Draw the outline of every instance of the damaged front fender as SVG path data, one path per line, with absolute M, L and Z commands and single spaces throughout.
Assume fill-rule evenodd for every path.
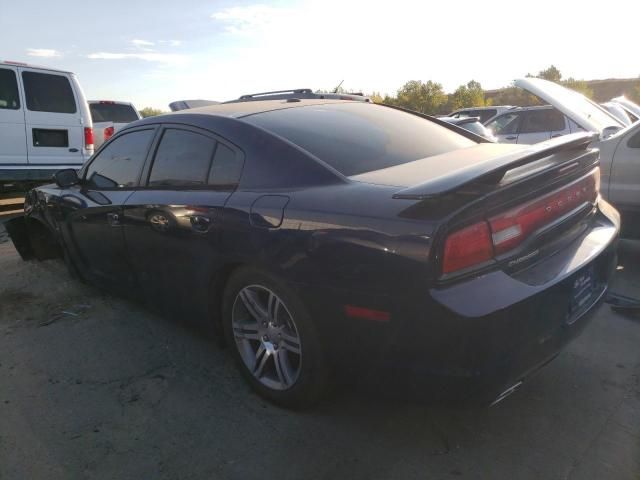
M 30 240 L 25 216 L 21 216 L 12 219 L 5 222 L 5 227 L 9 236 L 11 239 L 16 249 L 23 260 L 29 260 L 35 258 L 34 252 Z

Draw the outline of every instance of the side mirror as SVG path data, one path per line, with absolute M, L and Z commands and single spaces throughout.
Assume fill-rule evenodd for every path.
M 621 128 L 622 127 L 612 126 L 607 126 L 609 127 L 605 127 L 602 131 L 601 138 L 605 139 L 613 135 L 618 132 Z
M 78 184 L 80 180 L 79 179 L 76 169 L 64 169 L 58 171 L 53 175 L 53 179 L 57 186 L 61 188 L 67 188 L 74 185 Z

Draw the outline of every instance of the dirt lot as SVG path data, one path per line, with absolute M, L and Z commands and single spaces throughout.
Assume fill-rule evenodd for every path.
M 356 392 L 341 392 L 312 412 L 293 413 L 276 408 L 254 396 L 239 377 L 227 353 L 175 319 L 164 319 L 131 304 L 71 280 L 61 262 L 22 263 L 0 227 L 0 479 L 64 479 L 87 478 L 122 479 L 270 478 L 289 479 L 461 478 L 516 479 L 640 479 L 640 320 L 624 317 L 604 306 L 579 340 L 511 398 L 491 409 L 467 410 L 428 407 L 411 400 L 378 400 Z M 640 247 L 629 243 L 623 247 L 622 270 L 613 287 L 621 292 L 640 296 Z

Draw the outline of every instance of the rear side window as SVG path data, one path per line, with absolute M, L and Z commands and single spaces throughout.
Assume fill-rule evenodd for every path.
M 129 123 L 138 120 L 138 115 L 134 108 L 130 105 L 126 105 L 111 103 L 91 103 L 89 106 L 93 122 L 102 122 Z
M 351 176 L 398 165 L 458 149 L 476 145 L 474 141 L 417 115 L 388 107 L 365 103 L 348 102 L 305 106 L 271 111 L 247 116 L 243 120 L 263 128 L 292 142 L 331 166 L 344 175 Z
M 0 68 L 0 109 L 19 109 L 20 105 L 17 80 L 14 70 L 4 69 Z
M 232 186 L 236 185 L 239 181 L 242 172 L 243 162 L 239 155 L 233 150 L 222 143 L 218 143 L 215 153 L 209 176 L 209 185 L 220 186 L 218 187 Z
M 23 72 L 22 75 L 25 91 L 26 103 L 28 109 L 32 111 L 36 111 L 56 113 L 75 113 L 77 110 L 74 95 L 69 80 L 66 76 L 31 72 Z
M 177 187 L 200 186 L 206 185 L 216 142 L 208 137 L 194 132 L 174 129 L 167 129 L 163 135 L 155 156 L 148 183 L 149 187 Z
M 89 188 L 104 189 L 121 189 L 136 186 L 146 157 L 149 146 L 154 134 L 154 130 L 149 129 L 124 134 L 114 139 L 104 149 L 100 151 L 87 168 L 86 179 Z
M 548 110 L 533 110 L 528 112 L 527 113 L 523 121 L 520 133 L 533 133 L 546 132 L 550 131 L 549 119 Z

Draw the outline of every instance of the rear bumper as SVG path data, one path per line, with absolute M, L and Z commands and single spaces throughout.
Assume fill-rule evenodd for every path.
M 429 398 L 452 400 L 479 400 L 490 403 L 503 391 L 525 379 L 556 356 L 570 341 L 580 334 L 602 301 L 616 264 L 616 250 L 619 231 L 619 218 L 615 210 L 603 203 L 592 228 L 565 248 L 520 274 L 512 275 L 497 271 L 441 289 L 434 289 L 411 296 L 383 301 L 391 312 L 391 321 L 377 322 L 347 318 L 336 308 L 333 314 L 338 316 L 341 326 L 333 325 L 332 332 L 343 331 L 344 342 L 329 333 L 325 338 L 338 371 L 349 370 L 349 378 L 363 379 L 368 383 L 395 387 L 407 386 L 425 391 Z M 578 309 L 570 310 L 574 281 L 588 269 L 593 269 L 595 285 L 587 302 Z M 335 301 L 340 305 L 355 301 L 346 296 Z M 383 308 L 379 297 L 367 304 Z

